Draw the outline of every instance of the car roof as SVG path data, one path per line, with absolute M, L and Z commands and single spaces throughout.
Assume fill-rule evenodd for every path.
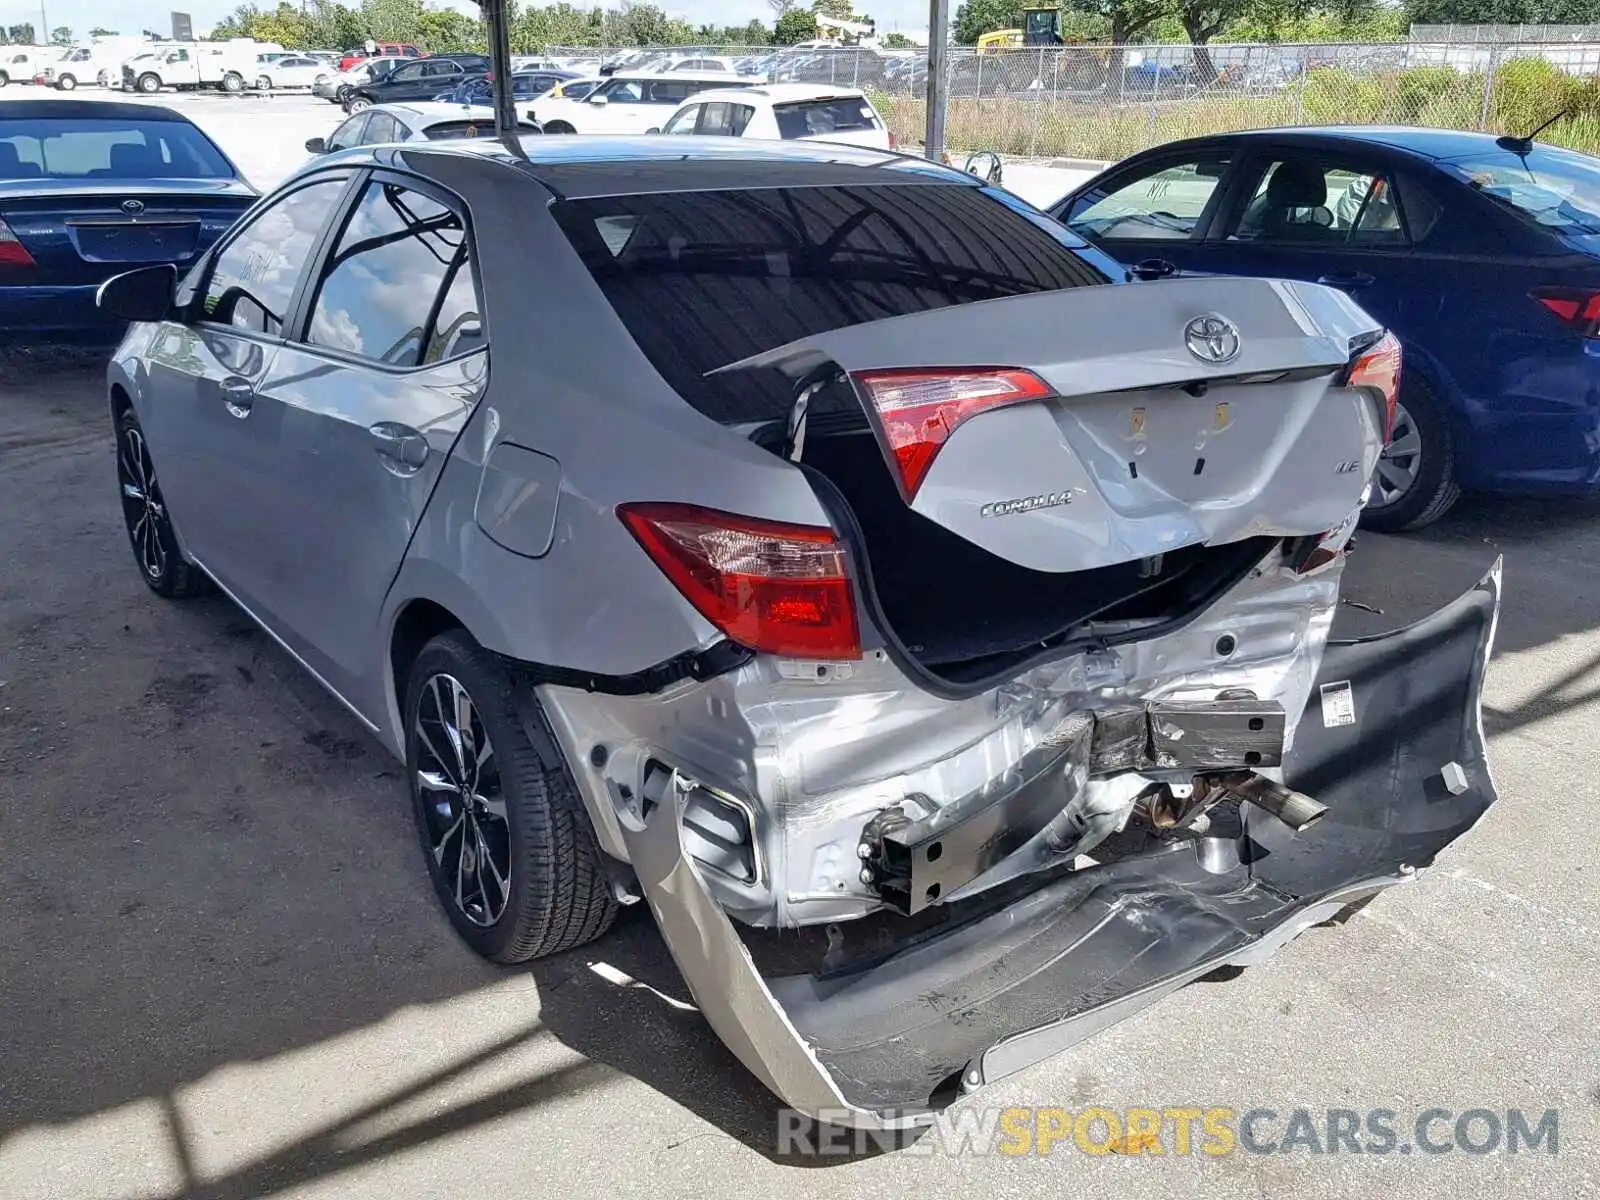
M 110 120 L 171 122 L 190 124 L 188 118 L 176 111 L 162 106 L 104 100 L 27 99 L 7 102 L 0 106 L 0 120 Z
M 618 71 L 608 77 L 613 80 L 657 83 L 662 81 L 687 82 L 707 81 L 732 83 L 743 78 L 736 74 L 727 72 L 701 71 L 676 71 L 667 73 L 646 71 Z
M 1496 135 L 1491 134 L 1424 127 L 1331 125 L 1258 129 L 1203 136 L 1169 144 L 1159 150 L 1175 146 L 1200 145 L 1259 140 L 1271 140 L 1303 145 L 1352 144 L 1377 146 L 1433 160 L 1444 160 L 1496 150 Z
M 797 140 L 782 142 L 684 136 L 544 135 L 521 138 L 524 157 L 515 157 L 495 136 L 384 148 L 358 147 L 310 160 L 294 177 L 337 164 L 390 163 L 397 154 L 403 163 L 426 177 L 432 155 L 458 157 L 525 172 L 560 197 L 573 199 L 686 191 L 737 190 L 773 187 L 902 185 L 983 186 L 978 177 L 916 156 L 855 145 Z
M 769 103 L 775 105 L 817 100 L 840 99 L 865 99 L 865 94 L 859 89 L 807 83 L 787 83 L 767 84 L 757 82 L 745 87 L 717 89 L 699 93 L 687 99 L 685 103 L 744 98 L 753 96 L 763 98 Z

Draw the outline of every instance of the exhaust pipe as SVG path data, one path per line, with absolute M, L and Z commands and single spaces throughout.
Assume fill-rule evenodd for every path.
M 1323 818 L 1329 808 L 1312 798 L 1254 772 L 1236 772 L 1212 778 L 1216 785 L 1267 812 L 1281 821 L 1296 833 L 1304 832 Z

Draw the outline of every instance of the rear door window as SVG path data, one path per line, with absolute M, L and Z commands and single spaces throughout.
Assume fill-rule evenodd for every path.
M 1402 246 L 1407 242 L 1394 180 L 1387 173 L 1355 163 L 1304 155 L 1287 155 L 1270 162 L 1258 180 L 1249 201 L 1225 229 L 1227 240 L 1277 244 L 1296 243 L 1358 247 Z
M 1109 282 L 1107 277 L 1050 231 L 1055 223 L 1027 218 L 970 185 L 889 185 L 684 192 L 560 201 L 552 211 L 631 336 L 684 399 L 719 420 L 770 419 L 787 411 L 789 388 L 704 377 L 719 367 L 806 336 L 863 322 L 986 299 Z
M 305 337 L 307 343 L 396 367 L 426 365 L 464 351 L 481 342 L 481 329 L 466 234 L 460 215 L 431 197 L 391 182 L 373 181 L 366 186 L 325 264 Z
M 787 140 L 847 132 L 872 131 L 882 127 L 869 103 L 864 98 L 841 98 L 776 105 L 774 111 L 781 137 Z
M 299 278 L 323 229 L 347 185 L 344 175 L 323 179 L 286 194 L 251 220 L 218 254 L 202 295 L 200 320 L 269 335 L 281 335 Z

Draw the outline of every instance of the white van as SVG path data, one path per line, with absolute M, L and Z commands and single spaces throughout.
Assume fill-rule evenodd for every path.
M 227 92 L 240 92 L 257 78 L 258 43 L 248 42 L 209 43 L 208 42 L 170 44 L 124 63 L 121 70 L 121 85 L 125 89 L 152 95 L 166 87 L 182 90 L 194 90 L 205 87 L 215 87 Z
M 43 72 L 45 65 L 61 55 L 61 47 L 0 46 L 0 88 L 12 83 L 31 83 Z

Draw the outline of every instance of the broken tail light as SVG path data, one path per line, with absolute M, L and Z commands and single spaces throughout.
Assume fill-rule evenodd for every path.
M 831 529 L 756 519 L 685 504 L 638 503 L 621 505 L 617 513 L 654 562 L 697 611 L 731 639 L 754 650 L 790 657 L 829 659 L 861 658 L 860 636 L 844 547 Z
M 30 268 L 35 266 L 35 260 L 4 221 L 0 218 L 0 266 L 23 267 Z
M 1383 438 L 1386 445 L 1392 434 L 1402 367 L 1402 348 L 1395 335 L 1386 332 L 1378 341 L 1362 352 L 1354 359 L 1349 369 L 1346 386 L 1370 388 L 1381 394 L 1384 404 Z
M 852 378 L 880 427 L 884 442 L 894 461 L 903 497 L 909 504 L 920 487 L 940 450 L 959 426 L 982 412 L 1019 402 L 1046 398 L 1054 394 L 1050 386 L 1030 371 L 1011 368 L 930 368 L 926 369 L 876 369 L 853 373 Z
M 1600 290 L 1577 288 L 1547 287 L 1535 289 L 1530 295 L 1567 327 L 1587 338 L 1600 337 Z

